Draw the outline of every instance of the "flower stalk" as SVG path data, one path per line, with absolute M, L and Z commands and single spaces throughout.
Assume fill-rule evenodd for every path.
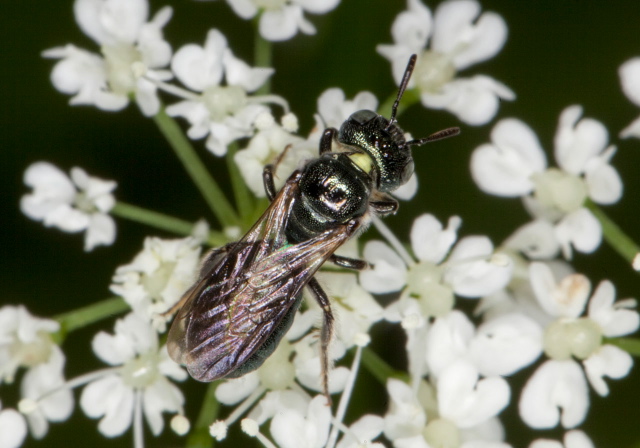
M 183 132 L 174 119 L 168 116 L 163 108 L 154 117 L 154 121 L 171 146 L 199 190 L 205 199 L 210 208 L 223 227 L 227 227 L 234 226 L 239 224 L 239 217 L 223 193 L 222 190 L 212 176 L 207 170 L 194 149 L 185 136 Z

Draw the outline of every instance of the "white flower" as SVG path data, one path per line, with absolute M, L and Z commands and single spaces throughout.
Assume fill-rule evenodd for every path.
M 8 305 L 0 308 L 0 382 L 12 383 L 16 372 L 19 367 L 31 368 L 49 361 L 54 352 L 61 350 L 54 344 L 51 338 L 51 334 L 57 332 L 60 327 L 56 321 L 34 317 L 28 312 L 24 306 L 12 306 Z
M 546 325 L 543 336 L 544 350 L 550 360 L 541 365 L 527 382 L 520 400 L 520 414 L 528 425 L 535 428 L 552 428 L 560 421 L 565 428 L 571 428 L 580 424 L 586 416 L 589 404 L 587 379 L 597 393 L 603 396 L 609 394 L 603 376 L 618 379 L 628 375 L 634 361 L 628 353 L 610 344 L 603 344 L 602 337 L 617 337 L 635 332 L 640 326 L 640 319 L 637 311 L 631 309 L 635 304 L 635 300 L 627 299 L 615 302 L 615 289 L 609 281 L 601 281 L 589 301 L 591 286 L 587 278 L 579 274 L 568 275 L 557 284 L 549 267 L 541 263 L 532 263 L 530 267 L 530 281 L 536 298 L 546 313 L 557 319 Z M 571 358 L 583 360 L 584 374 L 579 364 Z M 581 317 L 588 304 L 588 316 Z
M 588 436 L 583 431 L 577 430 L 572 430 L 565 433 L 563 440 L 563 443 L 548 439 L 538 439 L 532 442 L 529 446 L 529 448 L 595 448 L 595 446 Z
M 185 100 L 167 107 L 167 115 L 184 117 L 190 124 L 187 134 L 192 140 L 207 137 L 206 146 L 213 154 L 220 156 L 225 154 L 229 143 L 241 138 L 251 136 L 254 131 L 254 123 L 259 115 L 269 110 L 259 102 L 275 101 L 287 106 L 283 99 L 274 96 L 262 97 L 252 97 L 248 94 L 258 89 L 275 71 L 270 68 L 252 68 L 242 61 L 236 58 L 228 47 L 226 38 L 217 29 L 211 29 L 208 34 L 204 46 L 189 44 L 180 48 L 173 57 L 171 64 L 172 69 L 178 79 L 191 90 L 200 93 L 184 92 L 180 93 L 180 89 L 174 88 L 169 91 L 185 98 Z M 220 85 L 224 76 L 227 85 Z
M 390 399 L 389 409 L 384 418 L 384 434 L 396 448 L 428 448 L 432 446 L 459 446 L 463 448 L 472 448 L 478 446 L 490 448 L 506 448 L 510 446 L 503 443 L 504 433 L 500 424 L 495 417 L 508 403 L 510 394 L 508 385 L 502 378 L 496 377 L 479 379 L 477 372 L 471 364 L 462 361 L 452 364 L 434 388 L 423 383 L 417 393 L 406 384 L 398 380 L 392 379 L 388 380 L 387 387 Z M 429 421 L 427 417 L 427 411 L 436 418 Z
M 13 382 L 17 369 L 24 366 L 27 370 L 21 381 L 21 397 L 37 401 L 35 408 L 26 416 L 32 433 L 37 438 L 42 438 L 48 432 L 48 421 L 62 421 L 67 419 L 73 410 L 73 398 L 70 391 L 61 387 L 64 383 L 63 371 L 65 362 L 65 357 L 60 347 L 53 343 L 51 334 L 57 332 L 61 326 L 53 320 L 34 317 L 22 306 L 5 306 L 0 309 L 0 382 Z M 42 395 L 46 398 L 39 399 Z
M 379 436 L 383 430 L 383 419 L 377 415 L 366 414 L 349 426 L 349 432 L 346 432 L 341 441 L 337 444 L 336 448 L 360 448 L 364 446 L 370 448 L 385 448 L 381 443 L 372 443 L 371 441 Z
M 622 89 L 625 94 L 635 105 L 640 106 L 640 84 L 638 81 L 640 78 L 640 57 L 634 57 L 620 66 L 619 73 Z M 620 132 L 620 137 L 624 138 L 632 136 L 640 139 L 640 116 Z
M 615 151 L 615 146 L 607 146 L 608 134 L 602 123 L 590 118 L 580 119 L 583 109 L 579 106 L 570 106 L 562 112 L 555 138 L 555 157 L 560 168 L 548 168 L 544 152 L 534 132 L 524 123 L 516 119 L 505 119 L 498 122 L 492 131 L 492 143 L 482 145 L 474 150 L 471 161 L 472 176 L 480 188 L 487 193 L 507 197 L 522 197 L 528 210 L 535 218 L 545 220 L 553 224 L 553 232 L 566 258 L 571 258 L 572 245 L 579 252 L 589 253 L 594 251 L 601 243 L 602 231 L 599 222 L 583 205 L 587 199 L 600 204 L 612 204 L 619 200 L 622 194 L 622 184 L 619 175 L 609 162 Z M 538 237 L 545 248 L 543 254 L 554 254 L 556 248 L 548 243 L 549 229 L 538 226 L 529 229 L 527 238 Z M 535 242 L 529 241 L 529 245 L 536 246 Z
M 80 168 L 74 167 L 71 171 L 71 178 L 67 177 L 63 172 L 53 165 L 47 162 L 36 162 L 29 166 L 23 175 L 25 184 L 34 189 L 31 194 L 24 195 L 21 199 L 20 206 L 23 213 L 33 220 L 42 221 L 46 227 L 56 227 L 63 231 L 72 233 L 86 231 L 85 238 L 85 251 L 91 251 L 95 246 L 112 244 L 115 239 L 115 223 L 113 218 L 107 214 L 115 204 L 115 199 L 111 193 L 116 187 L 116 183 L 89 176 Z
M 160 434 L 164 424 L 161 412 L 183 413 L 184 398 L 182 393 L 168 378 L 181 381 L 187 378 L 187 373 L 170 359 L 165 346 L 158 348 L 158 336 L 147 320 L 134 313 L 131 313 L 115 323 L 115 334 L 99 333 L 94 337 L 92 347 L 97 356 L 105 362 L 114 367 L 97 374 L 98 378 L 90 382 L 84 389 L 81 396 L 80 404 L 85 413 L 92 418 L 101 418 L 98 428 L 102 434 L 108 437 L 118 436 L 128 429 L 134 419 L 135 439 L 142 438 L 142 414 L 143 412 L 154 436 Z
M 495 116 L 501 100 L 513 100 L 516 96 L 509 88 L 488 76 L 478 75 L 471 78 L 456 78 L 457 72 L 477 63 L 490 59 L 500 51 L 506 40 L 507 30 L 504 20 L 497 14 L 490 12 L 480 13 L 480 4 L 473 0 L 450 0 L 440 4 L 433 19 L 430 10 L 418 0 L 407 0 L 407 10 L 398 15 L 392 26 L 393 45 L 378 45 L 377 51 L 391 62 L 394 78 L 399 86 L 410 54 L 418 54 L 418 59 L 410 85 L 418 88 L 422 104 L 429 108 L 449 110 L 467 124 L 476 125 L 485 124 Z M 429 38 L 432 42 L 427 50 Z
M 394 322 L 406 317 L 395 313 L 407 305 L 402 302 L 418 300 L 422 316 L 439 316 L 447 314 L 452 308 L 455 294 L 465 297 L 478 297 L 498 290 L 507 284 L 511 276 L 512 265 L 507 259 L 504 265 L 495 263 L 491 259 L 493 247 L 488 238 L 479 236 L 464 237 L 451 249 L 456 240 L 461 220 L 457 217 L 451 217 L 445 229 L 433 215 L 425 214 L 416 219 L 412 227 L 410 239 L 413 252 L 418 261 L 408 266 L 399 255 L 383 243 L 378 241 L 367 242 L 363 254 L 365 259 L 374 265 L 373 269 L 360 272 L 360 281 L 364 288 L 373 293 L 385 293 L 404 290 L 400 301 L 391 305 L 388 316 Z
M 168 311 L 182 296 L 194 281 L 200 262 L 200 246 L 197 240 L 191 237 L 181 239 L 165 240 L 155 237 L 147 237 L 144 242 L 144 248 L 134 259 L 131 263 L 117 268 L 113 278 L 113 283 L 110 287 L 111 291 L 123 297 L 135 312 L 139 313 L 148 320 L 152 320 L 155 315 Z
M 461 359 L 471 362 L 483 376 L 510 375 L 535 361 L 542 352 L 542 329 L 535 321 L 523 314 L 515 313 L 506 314 L 486 321 L 476 329 L 471 322 L 462 312 L 455 310 L 446 316 L 438 318 L 430 328 L 425 342 L 426 358 L 430 374 L 437 379 L 447 367 Z
M 343 91 L 339 88 L 331 88 L 326 90 L 319 96 L 317 101 L 318 117 L 316 121 L 316 125 L 319 131 L 329 127 L 339 129 L 343 122 L 349 118 L 355 112 L 361 110 L 369 110 L 376 111 L 378 106 L 378 100 L 371 92 L 365 91 L 360 92 L 351 100 L 347 100 Z
M 67 94 L 74 95 L 69 102 L 73 105 L 80 104 L 94 105 L 103 110 L 121 110 L 128 104 L 130 95 L 134 95 L 137 103 L 145 116 L 155 115 L 159 109 L 159 100 L 156 93 L 156 86 L 151 80 L 167 80 L 171 78 L 171 73 L 160 68 L 167 66 L 171 58 L 171 46 L 163 39 L 162 29 L 172 17 L 171 7 L 164 7 L 148 22 L 149 8 L 147 0 L 76 0 L 74 4 L 75 18 L 82 31 L 99 45 L 102 55 L 95 54 L 71 45 L 49 49 L 43 52 L 43 56 L 60 60 L 54 67 L 51 78 L 56 89 Z M 146 77 L 138 76 L 141 71 Z
M 13 409 L 3 409 L 0 402 L 0 448 L 17 448 L 21 446 L 26 436 L 27 430 L 27 426 L 24 418 L 20 413 Z
M 271 41 L 282 41 L 290 39 L 295 36 L 298 30 L 306 34 L 315 34 L 315 27 L 303 16 L 304 12 L 315 14 L 324 14 L 334 9 L 341 0 L 277 0 L 273 1 L 249 0 L 227 0 L 227 2 L 237 15 L 246 20 L 253 19 L 259 12 L 259 33 L 265 39 Z

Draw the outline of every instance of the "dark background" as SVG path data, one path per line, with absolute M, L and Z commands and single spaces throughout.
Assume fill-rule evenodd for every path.
M 74 23 L 71 1 L 48 2 L 23 0 L 0 8 L 0 120 L 0 200 L 1 226 L 0 305 L 24 303 L 35 315 L 50 316 L 109 296 L 108 285 L 116 266 L 129 262 L 140 249 L 145 235 L 170 236 L 134 223 L 117 220 L 118 236 L 114 246 L 83 253 L 83 237 L 63 233 L 27 219 L 19 210 L 19 199 L 26 191 L 21 178 L 27 165 L 45 159 L 67 172 L 75 165 L 84 168 L 89 174 L 118 181 L 117 199 L 190 220 L 204 217 L 215 223 L 206 205 L 150 119 L 143 118 L 134 104 L 119 113 L 107 113 L 91 107 L 70 107 L 66 96 L 56 91 L 48 78 L 55 62 L 39 56 L 43 50 L 68 43 L 97 52 L 96 46 Z M 508 41 L 497 57 L 463 72 L 462 76 L 485 73 L 506 84 L 517 93 L 517 101 L 502 104 L 497 118 L 518 117 L 533 127 L 552 161 L 553 138 L 560 112 L 570 104 L 583 104 L 585 115 L 603 121 L 619 149 L 612 162 L 622 175 L 626 191 L 620 203 L 604 209 L 635 241 L 640 241 L 637 206 L 640 141 L 616 137 L 640 112 L 621 92 L 617 69 L 623 62 L 640 53 L 640 2 L 579 0 L 524 2 L 485 0 L 482 8 L 500 13 L 510 27 Z M 328 87 L 340 86 L 350 98 L 361 90 L 372 90 L 381 101 L 395 91 L 388 62 L 375 52 L 376 44 L 391 43 L 390 26 L 397 13 L 405 8 L 405 2 L 382 0 L 350 0 L 325 16 L 310 17 L 319 30 L 316 36 L 299 35 L 291 41 L 274 44 L 273 92 L 285 97 L 301 121 L 301 134 L 309 130 L 318 95 Z M 463 136 L 414 151 L 421 186 L 417 197 L 387 222 L 401 235 L 407 235 L 413 218 L 428 211 L 443 221 L 455 213 L 464 219 L 460 235 L 488 234 L 497 244 L 528 219 L 518 200 L 488 196 L 480 192 L 469 177 L 469 156 L 474 148 L 487 141 L 493 124 L 476 128 L 460 124 L 454 116 L 415 105 L 400 117 L 403 128 L 418 137 L 449 126 L 461 125 Z M 236 17 L 224 1 L 201 2 L 173 1 L 174 15 L 164 33 L 175 49 L 188 42 L 203 43 L 207 30 L 216 26 L 226 35 L 235 54 L 251 64 L 253 52 L 251 24 Z M 598 447 L 631 447 L 640 442 L 637 369 L 622 382 L 610 381 L 611 396 L 605 399 L 592 395 L 592 406 L 585 428 Z M 638 276 L 605 243 L 595 254 L 575 256 L 576 269 L 587 274 L 594 284 L 605 278 L 613 280 L 620 297 L 638 296 Z M 59 446 L 91 440 L 94 446 L 114 447 L 131 444 L 131 432 L 113 440 L 105 440 L 77 407 L 70 424 L 54 424 L 44 442 L 27 441 L 26 446 Z M 65 353 L 77 354 L 67 360 L 68 378 L 101 366 L 88 349 L 92 336 L 102 325 L 76 332 L 65 344 Z M 515 447 L 527 445 L 531 436 L 516 417 L 508 421 L 508 439 Z M 225 162 L 210 155 L 196 142 L 204 161 L 225 186 Z M 15 407 L 14 388 L 1 387 L 3 407 Z M 171 435 L 161 441 L 147 437 L 148 446 L 179 445 L 181 440 Z M 369 399 L 378 414 L 385 412 L 383 397 Z M 187 395 L 190 417 L 194 417 L 198 402 Z M 152 14 L 169 2 L 151 1 Z M 253 445 L 254 441 L 240 435 L 237 444 Z M 197 395 L 202 390 L 193 385 L 188 389 Z M 371 380 L 364 372 L 362 382 Z M 437 2 L 428 2 L 433 11 Z

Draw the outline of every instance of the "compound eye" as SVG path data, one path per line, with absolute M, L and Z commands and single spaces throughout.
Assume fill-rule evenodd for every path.
M 361 125 L 365 124 L 369 122 L 379 115 L 370 110 L 361 110 L 352 114 L 349 118 L 349 120 Z

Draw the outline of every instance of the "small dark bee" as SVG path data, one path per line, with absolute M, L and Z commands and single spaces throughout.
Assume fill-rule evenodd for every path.
M 344 268 L 360 270 L 369 267 L 365 261 L 334 255 L 335 250 L 368 225 L 372 213 L 381 216 L 395 214 L 399 203 L 388 194 L 408 181 L 415 169 L 410 148 L 459 134 L 459 128 L 449 128 L 425 138 L 407 141 L 396 123 L 397 108 L 415 66 L 416 56 L 412 55 L 405 71 L 389 120 L 369 110 L 356 111 L 344 122 L 339 131 L 331 127 L 324 131 L 319 147 L 319 158 L 310 161 L 290 176 L 279 193 L 274 186 L 274 165 L 265 166 L 263 177 L 265 189 L 271 204 L 258 221 L 241 240 L 210 252 L 205 259 L 198 280 L 185 294 L 178 305 L 182 305 L 169 332 L 167 345 L 171 359 L 186 366 L 193 379 L 208 382 L 223 378 L 237 378 L 258 368 L 273 352 L 291 325 L 302 299 L 302 288 L 309 287 L 323 311 L 323 324 L 320 337 L 323 392 L 328 397 L 329 344 L 334 330 L 334 321 L 329 298 L 313 275 L 328 260 Z

